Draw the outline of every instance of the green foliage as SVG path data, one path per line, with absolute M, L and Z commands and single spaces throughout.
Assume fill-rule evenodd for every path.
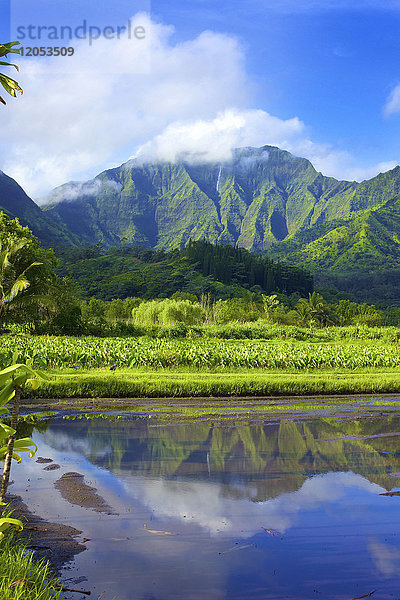
M 337 320 L 336 314 L 333 311 L 333 307 L 326 303 L 321 295 L 315 292 L 310 293 L 308 299 L 300 299 L 295 307 L 298 314 L 298 320 L 300 324 L 321 327 L 335 324 Z
M 356 213 L 349 218 L 333 221 L 304 230 L 296 233 L 283 242 L 275 244 L 268 253 L 273 259 L 281 259 L 307 268 L 317 275 L 316 280 L 320 287 L 334 287 L 338 290 L 348 293 L 354 299 L 372 302 L 379 300 L 387 302 L 397 300 L 400 292 L 399 270 L 400 264 L 400 241 L 398 235 L 400 224 L 400 198 L 398 184 L 400 169 L 397 168 L 376 178 L 376 184 L 382 185 L 382 189 L 376 188 L 377 198 L 381 201 L 372 208 Z
M 93 297 L 87 302 L 81 302 L 81 309 L 82 315 L 86 320 L 92 319 L 105 317 L 104 316 L 107 306 L 107 303 L 97 298 Z
M 230 285 L 234 284 L 247 288 L 254 288 L 254 286 L 269 293 L 277 290 L 289 294 L 295 292 L 306 293 L 312 290 L 312 280 L 308 273 L 300 268 L 296 270 L 289 266 L 275 263 L 267 257 L 263 257 L 250 252 L 243 248 L 234 247 L 230 245 L 214 245 L 204 240 L 196 242 L 191 241 L 183 251 L 183 255 L 189 259 L 204 276 L 211 276 L 225 284 Z
M 2 600 L 56 600 L 60 598 L 60 584 L 54 578 L 46 561 L 35 561 L 32 552 L 28 551 L 24 542 L 20 537 L 16 537 L 9 529 L 0 545 L 0 596 Z M 21 585 L 12 585 L 19 581 Z
M 82 368 L 107 368 L 116 361 L 118 367 L 170 368 L 183 367 L 203 369 L 230 367 L 235 368 L 300 369 L 346 368 L 350 369 L 375 367 L 386 368 L 396 368 L 400 366 L 399 330 L 392 328 L 384 329 L 359 326 L 312 331 L 308 329 L 271 326 L 267 328 L 257 323 L 253 326 L 245 325 L 241 331 L 240 324 L 214 328 L 212 338 L 202 337 L 180 339 L 160 338 L 76 338 L 43 336 L 11 338 L 3 335 L 0 357 L 1 362 L 7 362 L 14 350 L 20 355 L 31 358 L 34 364 L 50 369 L 69 368 L 78 365 Z
M 198 297 L 194 294 L 188 292 L 176 291 L 171 297 L 172 300 L 187 300 L 193 303 L 195 303 L 198 301 Z
M 385 325 L 390 326 L 399 326 L 400 324 L 400 307 L 398 307 L 394 306 L 394 307 L 387 308 L 383 314 L 384 322 L 385 320 Z
M 62 335 L 79 335 L 83 333 L 84 329 L 80 307 L 77 305 L 70 306 L 59 312 L 52 321 L 52 325 L 51 328 L 54 333 L 58 333 Z
M 12 219 L 18 218 L 21 224 L 28 227 L 41 242 L 44 247 L 68 246 L 72 245 L 76 242 L 60 223 L 56 223 L 39 208 L 32 199 L 27 196 L 23 189 L 19 186 L 15 180 L 3 173 L 0 173 L 0 210 Z
M 190 326 L 202 323 L 204 319 L 204 312 L 198 302 L 194 303 L 189 300 L 180 300 L 166 299 L 161 301 L 142 302 L 138 307 L 132 310 L 132 318 L 134 323 L 145 325 L 173 325 L 180 323 Z
M 51 288 L 51 290 L 53 304 L 47 315 L 45 315 L 41 323 L 36 325 L 35 331 L 44 333 L 49 332 L 65 335 L 79 335 L 84 333 L 84 325 L 82 315 L 81 306 L 76 294 L 76 287 L 70 278 L 56 278 Z
M 367 305 L 366 303 L 360 304 L 355 303 L 348 300 L 340 300 L 335 311 L 338 317 L 340 325 L 348 325 L 355 324 L 371 326 L 378 326 L 383 324 L 383 313 L 377 310 L 374 305 Z
M 166 369 L 148 367 L 140 369 L 119 370 L 118 377 L 114 377 L 110 372 L 98 370 L 58 373 L 57 379 L 46 384 L 35 393 L 35 397 L 61 399 L 57 401 L 50 401 L 50 407 L 79 408 L 100 410 L 127 411 L 131 407 L 137 413 L 136 403 L 118 400 L 124 398 L 192 398 L 238 397 L 345 394 L 349 395 L 360 394 L 400 393 L 400 383 L 397 371 L 389 372 L 373 368 L 369 371 L 356 372 L 352 369 L 345 370 L 340 366 L 337 373 L 330 368 L 325 370 L 321 368 L 311 372 L 306 369 L 291 371 L 284 369 L 276 371 L 263 369 L 239 370 L 228 367 L 215 370 L 202 368 Z M 369 398 L 367 409 L 369 413 L 373 404 Z M 387 402 L 396 409 L 396 400 Z M 319 408 L 316 404 L 309 409 Z M 386 403 L 381 401 L 382 406 Z
M 276 293 L 267 297 L 265 294 L 262 294 L 262 298 L 264 310 L 266 316 L 268 320 L 272 320 L 274 315 L 276 312 L 278 308 L 280 303 Z
M 63 334 L 79 334 L 83 333 L 80 303 L 77 297 L 75 286 L 71 279 L 65 277 L 61 279 L 55 273 L 56 259 L 53 250 L 43 250 L 39 242 L 27 227 L 22 227 L 17 219 L 13 220 L 0 212 L 0 317 L 7 325 L 11 323 L 18 323 L 33 331 L 45 332 L 50 331 Z
M 0 244 L 1 248 L 0 269 L 0 281 L 2 288 L 2 310 L 5 322 L 10 321 L 22 323 L 36 323 L 47 316 L 49 308 L 53 305 L 54 290 L 57 284 L 57 278 L 54 272 L 56 261 L 53 250 L 42 250 L 39 242 L 26 227 L 22 227 L 17 220 L 12 220 L 0 212 Z
M 251 290 L 256 289 L 266 292 L 278 291 L 290 294 L 295 292 L 305 294 L 312 290 L 313 282 L 309 273 L 301 269 L 275 263 L 269 259 L 258 256 L 242 248 L 235 248 L 229 245 L 215 246 L 204 241 L 190 243 L 188 247 L 179 251 L 163 252 L 134 247 L 112 248 L 104 254 L 99 247 L 83 251 L 73 250 L 63 250 L 60 254 L 60 265 L 58 271 L 60 275 L 71 275 L 80 287 L 82 296 L 86 298 L 92 296 L 106 300 L 118 298 L 139 297 L 149 299 L 170 297 L 176 294 L 185 294 L 179 298 L 195 301 L 203 295 L 209 293 L 212 298 L 228 299 L 234 297 L 243 297 L 251 299 L 254 294 Z
M 7 517 L 2 517 L 4 518 L 0 518 L 0 542 L 4 539 L 5 533 L 8 529 L 13 528 L 17 531 L 21 530 L 23 527 L 22 522 L 19 520 Z
M 211 320 L 218 325 L 228 324 L 227 323 L 256 321 L 261 315 L 260 307 L 252 303 L 247 302 L 243 299 L 233 299 L 229 300 L 219 300 L 212 306 Z
M 34 262 L 29 265 L 20 273 L 16 272 L 13 263 L 16 256 L 27 243 L 27 239 L 22 239 L 15 241 L 7 238 L 3 241 L 0 237 L 0 326 L 5 314 L 15 306 L 21 299 L 21 295 L 30 285 L 26 275 L 28 271 L 34 267 L 42 265 L 40 262 Z M 23 296 L 23 300 L 26 300 L 26 296 Z
M 130 319 L 132 315 L 132 311 L 136 309 L 141 303 L 141 300 L 138 298 L 125 298 L 124 300 L 118 299 L 114 299 L 110 302 L 104 305 L 105 309 L 103 314 L 105 318 L 111 321 L 125 320 Z
M 19 462 L 22 461 L 18 453 L 23 452 L 29 452 L 32 457 L 37 449 L 36 444 L 29 438 L 20 438 L 16 439 L 16 430 L 18 422 L 20 398 L 22 388 L 29 387 L 36 390 L 40 384 L 40 380 L 44 376 L 33 370 L 29 364 L 13 364 L 0 371 L 0 415 L 9 412 L 5 405 L 12 400 L 13 403 L 12 408 L 11 427 L 0 421 L 0 460 L 4 460 L 4 466 L 0 492 L 0 503 L 4 502 L 5 495 L 7 491 L 11 467 L 11 463 L 13 458 Z M 10 523 L 6 520 L 3 524 L 3 528 L 7 528 Z M 14 351 L 13 356 L 13 363 L 16 355 Z
M 17 92 L 23 93 L 22 89 L 16 81 L 8 76 L 0 72 L 0 83 L 7 93 L 16 98 Z M 14 47 L 20 44 L 20 41 L 16 41 L 3 44 L 0 43 L 0 58 L 7 57 L 11 53 L 20 54 L 20 50 Z M 3 61 L 0 61 L 0 67 L 8 66 L 15 68 L 18 72 L 19 69 L 17 65 Z M 2 104 L 6 104 L 5 100 L 0 96 L 0 101 Z

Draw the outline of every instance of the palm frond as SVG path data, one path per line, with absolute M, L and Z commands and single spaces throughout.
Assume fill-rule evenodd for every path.
M 33 267 L 43 265 L 43 263 L 41 262 L 35 262 L 31 264 L 21 273 L 21 275 L 25 275 L 29 269 L 30 270 Z
M 20 54 L 20 50 L 19 48 L 15 48 L 15 46 L 17 46 L 21 43 L 18 41 L 14 41 L 12 42 L 6 43 L 4 44 L 0 43 L 0 57 L 6 56 L 10 53 Z
M 9 259 L 10 254 L 7 248 L 0 252 L 0 270 L 2 273 L 10 266 L 10 262 Z
M 16 97 L 18 91 L 22 95 L 23 91 L 19 84 L 13 79 L 2 73 L 0 73 L 0 84 L 5 90 L 9 94 L 14 97 Z M 14 47 L 20 44 L 20 41 L 15 41 L 4 44 L 0 44 L 0 57 L 6 57 L 10 53 L 20 54 L 20 49 Z M 18 65 L 1 61 L 0 64 L 2 66 L 9 66 L 14 68 L 19 71 Z M 6 101 L 0 95 L 0 102 L 5 105 Z
M 36 305 L 41 308 L 49 308 L 55 311 L 58 307 L 58 302 L 52 296 L 43 294 L 29 294 L 31 293 L 18 296 L 13 303 L 12 306 L 8 307 L 8 310 L 16 310 L 31 306 Z
M 4 303 L 9 303 L 13 301 L 19 293 L 23 291 L 29 287 L 30 283 L 24 275 L 20 275 L 16 280 L 12 286 L 10 291 L 4 295 L 3 300 Z

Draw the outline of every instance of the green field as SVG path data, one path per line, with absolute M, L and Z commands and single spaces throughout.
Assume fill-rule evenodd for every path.
M 387 332 L 378 339 L 328 339 L 324 341 L 302 341 L 290 339 L 229 340 L 210 338 L 168 340 L 145 338 L 116 338 L 28 336 L 1 336 L 0 358 L 4 367 L 11 361 L 13 352 L 17 351 L 20 363 L 31 359 L 34 366 L 41 369 L 48 377 L 37 391 L 25 391 L 25 397 L 46 398 L 158 398 L 166 397 L 189 398 L 301 395 L 400 393 L 400 345 Z M 116 363 L 115 373 L 109 370 Z
M 362 394 L 373 393 L 400 393 L 400 378 L 398 372 L 378 369 L 357 372 L 328 370 L 315 372 L 283 371 L 268 372 L 257 369 L 242 371 L 216 371 L 203 372 L 195 370 L 163 369 L 121 369 L 114 374 L 108 371 L 94 369 L 76 372 L 72 370 L 49 371 L 51 380 L 43 383 L 39 389 L 24 395 L 29 398 L 115 398 L 190 398 L 311 395 Z
M 146 368 L 155 369 L 188 368 L 201 370 L 220 369 L 293 369 L 297 370 L 312 369 L 332 369 L 396 368 L 400 367 L 400 344 L 396 341 L 390 342 L 384 339 L 365 339 L 331 340 L 315 342 L 277 339 L 271 340 L 257 339 L 230 340 L 209 338 L 167 340 L 163 339 L 135 338 L 115 338 L 35 336 L 2 336 L 0 347 L 0 362 L 5 365 L 18 355 L 17 360 L 22 362 L 31 359 L 37 367 L 47 369 L 62 369 L 74 367 L 81 369 L 94 368 L 107 368 L 115 362 L 119 368 Z

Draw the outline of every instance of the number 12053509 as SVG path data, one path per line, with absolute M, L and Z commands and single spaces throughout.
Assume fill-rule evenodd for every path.
M 49 46 L 33 47 L 27 46 L 20 48 L 20 55 L 29 57 L 48 56 L 72 56 L 74 53 L 74 47 L 55 47 Z

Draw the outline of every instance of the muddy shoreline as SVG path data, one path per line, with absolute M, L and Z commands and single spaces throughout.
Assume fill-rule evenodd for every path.
M 73 561 L 76 555 L 86 550 L 87 538 L 82 538 L 82 531 L 71 526 L 60 523 L 55 523 L 46 519 L 45 515 L 38 515 L 32 512 L 20 496 L 9 493 L 6 496 L 7 508 L 13 511 L 13 517 L 21 520 L 23 524 L 23 531 L 19 534 L 27 543 L 27 548 L 33 550 L 35 559 L 48 561 L 52 572 L 57 576 L 62 575 L 61 571 Z M 98 493 L 96 489 L 85 482 L 83 474 L 72 472 L 64 474 L 54 482 L 54 487 L 68 503 L 106 514 L 116 514 L 112 509 Z M 52 463 L 52 459 L 39 458 L 36 462 L 43 463 Z M 80 578 L 74 583 L 78 583 L 85 578 Z
M 251 396 L 242 397 L 238 396 L 226 398 L 219 397 L 155 398 L 76 398 L 66 397 L 60 400 L 52 398 L 33 400 L 24 399 L 21 403 L 22 413 L 53 411 L 60 415 L 77 415 L 81 414 L 116 417 L 132 417 L 151 420 L 152 428 L 158 424 L 222 420 L 227 423 L 230 421 L 245 420 L 249 422 L 275 422 L 285 418 L 305 419 L 317 416 L 328 416 L 342 419 L 357 418 L 373 418 L 377 416 L 397 414 L 400 408 L 400 394 L 378 393 L 374 394 L 357 394 L 259 397 Z
M 47 521 L 45 517 L 39 516 L 31 512 L 28 506 L 23 502 L 21 497 L 7 493 L 5 501 L 9 504 L 8 509 L 13 510 L 13 518 L 19 518 L 23 523 L 24 529 L 20 534 L 23 539 L 27 541 L 27 547 L 34 550 L 35 559 L 44 559 L 49 561 L 50 566 L 55 575 L 60 575 L 61 569 L 74 560 L 74 558 L 77 554 L 86 550 L 86 545 L 77 540 L 83 532 L 70 526 L 58 523 L 54 523 Z

